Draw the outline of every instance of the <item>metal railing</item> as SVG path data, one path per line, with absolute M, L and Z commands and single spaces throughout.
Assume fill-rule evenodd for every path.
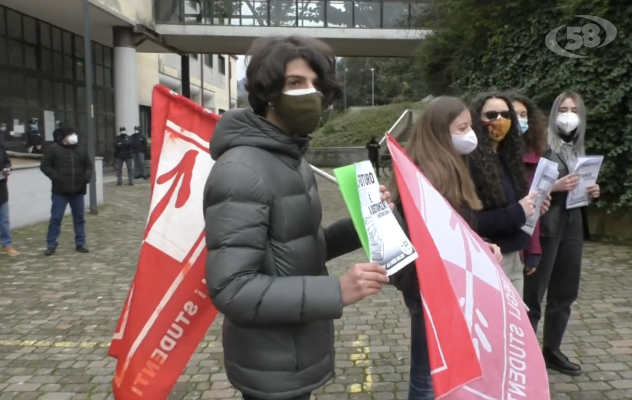
M 384 29 L 420 29 L 424 18 L 432 7 L 433 0 L 250 0 L 154 0 L 155 20 L 156 24 L 169 24 L 274 27 L 314 27 Z

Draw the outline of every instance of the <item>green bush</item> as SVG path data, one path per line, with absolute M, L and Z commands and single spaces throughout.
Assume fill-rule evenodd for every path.
M 410 109 L 422 109 L 421 103 L 399 103 L 385 106 L 378 106 L 353 112 L 347 111 L 330 117 L 327 123 L 315 132 L 311 144 L 312 147 L 338 147 L 365 146 L 372 136 L 382 137 L 393 125 L 405 110 Z
M 461 6 L 466 3 L 479 12 L 479 17 L 484 24 L 475 35 L 462 25 L 441 31 L 421 46 L 419 57 L 428 67 L 424 72 L 424 78 L 440 83 L 433 88 L 435 95 L 450 92 L 470 98 L 477 93 L 490 90 L 518 90 L 531 97 L 540 105 L 547 115 L 556 96 L 567 89 L 579 92 L 585 100 L 587 112 L 586 152 L 590 155 L 604 155 L 605 159 L 599 178 L 602 197 L 596 205 L 610 212 L 632 212 L 632 170 L 629 166 L 632 155 L 632 52 L 632 24 L 632 4 L 627 0 L 568 0 L 536 2 L 529 0 L 513 0 L 477 7 L 467 0 L 437 0 L 448 11 L 442 20 L 435 21 L 438 27 L 470 17 Z M 548 49 L 545 43 L 546 33 L 559 26 L 581 26 L 589 22 L 576 15 L 602 16 L 618 28 L 617 38 L 607 46 L 601 47 L 582 48 L 573 52 L 585 58 L 568 58 L 559 56 Z M 445 44 L 458 33 L 468 45 L 460 48 L 451 48 Z M 565 46 L 566 29 L 562 29 L 557 36 L 561 47 Z M 503 18 L 485 18 L 481 15 L 489 16 L 497 12 Z M 599 34 L 601 44 L 606 38 L 602 28 Z

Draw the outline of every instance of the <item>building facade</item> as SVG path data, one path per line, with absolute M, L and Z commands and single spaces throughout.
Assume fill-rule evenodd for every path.
M 49 144 L 57 121 L 76 128 L 81 139 L 87 140 L 85 56 L 81 2 L 72 2 L 73 12 L 40 10 L 47 7 L 63 8 L 62 4 L 47 2 L 0 0 L 0 122 L 5 124 L 4 142 L 10 150 L 21 151 L 25 150 L 24 137 L 30 119 L 37 118 L 40 131 Z M 133 15 L 141 19 L 151 5 L 132 0 L 126 6 L 136 5 L 136 10 L 111 10 L 107 0 L 91 0 L 93 25 L 91 58 L 93 63 L 93 110 L 96 132 L 96 155 L 104 157 L 107 164 L 112 159 L 114 138 L 121 125 L 131 132 L 134 126 L 138 126 L 150 136 L 152 88 L 158 83 L 182 94 L 181 56 L 177 54 L 136 51 L 139 35 L 130 31 L 134 25 L 128 16 Z M 190 94 L 192 100 L 218 114 L 237 105 L 236 56 L 213 54 L 189 55 Z

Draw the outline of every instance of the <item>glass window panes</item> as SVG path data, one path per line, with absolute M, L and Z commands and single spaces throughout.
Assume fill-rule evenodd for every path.
M 41 22 L 39 23 L 40 27 L 40 42 L 42 46 L 50 48 L 51 46 L 51 36 L 50 25 L 49 25 L 45 23 Z
M 104 66 L 111 68 L 112 68 L 112 60 L 113 58 L 112 53 L 113 49 L 111 48 L 104 47 Z
M 73 86 L 69 84 L 67 84 L 66 83 L 64 92 L 65 96 L 65 100 L 66 110 L 69 111 L 74 111 L 75 106 L 74 105 L 74 95 Z
M 0 106 L 10 106 L 10 92 L 11 88 L 10 81 L 10 75 L 8 72 L 0 71 L 0 95 Z
M 55 51 L 57 51 L 61 52 L 62 50 L 62 34 L 60 29 L 55 27 L 51 27 L 52 47 Z
M 26 80 L 26 105 L 30 107 L 39 107 L 39 92 L 38 79 L 29 77 Z
M 77 124 L 76 126 L 75 114 L 71 112 L 67 112 L 63 120 L 65 125 L 76 128 Z M 81 133 L 82 132 L 78 130 L 76 133 L 77 133 L 81 141 L 82 138 Z
M 7 64 L 8 64 L 7 49 L 7 41 L 4 37 L 0 37 L 0 65 Z
M 62 54 L 54 52 L 53 53 L 53 58 L 54 74 L 58 76 L 63 77 L 63 58 Z
M 2 35 L 6 34 L 5 13 L 5 8 L 0 6 L 0 35 Z
M 75 35 L 74 37 L 75 51 L 75 55 L 77 58 L 84 59 L 85 51 L 84 46 L 85 46 L 83 38 L 79 36 Z
M 108 113 L 113 113 L 114 111 L 113 106 L 114 108 L 114 94 L 111 90 L 106 90 L 105 93 L 105 111 Z
M 8 36 L 18 39 L 22 39 L 22 23 L 21 14 L 8 9 L 6 10 L 7 32 Z
M 94 62 L 99 65 L 103 65 L 103 47 L 99 44 L 93 42 Z
M 104 68 L 100 65 L 96 65 L 95 68 L 96 77 L 96 81 L 95 81 L 97 85 L 104 85 Z
M 103 89 L 98 89 L 97 91 L 96 104 L 96 108 L 95 113 L 101 114 L 105 113 L 105 94 Z
M 68 55 L 72 55 L 73 53 L 72 42 L 73 44 L 73 35 L 67 31 L 63 31 L 63 52 Z
M 53 64 L 51 51 L 47 49 L 43 48 L 42 48 L 40 52 L 41 65 L 41 69 L 43 72 L 52 73 L 53 71 Z
M 34 70 L 38 70 L 36 52 L 36 47 L 34 46 L 28 45 L 24 45 L 25 67 Z
M 76 129 L 80 132 L 87 132 L 86 125 L 86 114 L 84 113 L 76 113 L 76 117 L 77 121 Z
M 105 141 L 106 131 L 106 120 L 105 116 L 100 115 L 96 118 L 97 132 L 98 141 L 103 142 Z
M 64 102 L 64 87 L 63 83 L 56 82 L 55 85 L 54 93 L 55 97 L 55 105 L 57 110 L 64 110 L 65 105 Z
M 226 65 L 224 56 L 220 56 L 222 55 L 218 56 L 218 69 L 220 74 L 224 74 L 225 76 L 226 70 Z
M 66 56 L 64 56 L 64 77 L 67 79 L 73 79 L 73 75 L 74 63 L 72 57 Z
M 20 42 L 12 40 L 8 40 L 8 53 L 9 61 L 11 66 L 19 67 L 23 67 L 23 44 Z
M 23 35 L 24 41 L 33 45 L 37 44 L 37 27 L 36 20 L 32 18 L 27 16 L 23 16 Z
M 82 81 L 86 80 L 85 79 L 85 65 L 83 61 L 84 60 L 77 60 L 79 59 L 75 60 L 75 67 L 76 79 Z
M 77 86 L 76 89 L 77 109 L 79 111 L 85 112 L 86 106 L 85 108 L 86 100 L 86 91 L 84 86 Z
M 43 107 L 48 110 L 53 110 L 56 108 L 55 106 L 54 85 L 52 81 L 44 80 L 42 82 L 42 91 Z
M 22 106 L 24 103 L 24 79 L 23 75 L 16 74 L 12 74 L 11 77 L 11 83 L 10 81 L 11 89 L 10 93 L 11 99 L 11 106 Z
M 112 87 L 112 73 L 111 69 L 105 68 L 104 69 L 104 86 L 108 87 Z

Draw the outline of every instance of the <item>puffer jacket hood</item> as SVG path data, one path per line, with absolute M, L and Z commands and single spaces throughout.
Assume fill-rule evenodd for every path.
M 210 146 L 210 152 L 213 160 L 217 160 L 224 153 L 234 147 L 245 146 L 253 147 L 288 155 L 295 159 L 301 159 L 308 147 L 310 138 L 296 138 L 288 136 L 279 128 L 269 122 L 264 118 L 257 115 L 250 109 L 234 109 L 224 113 L 216 126 Z

